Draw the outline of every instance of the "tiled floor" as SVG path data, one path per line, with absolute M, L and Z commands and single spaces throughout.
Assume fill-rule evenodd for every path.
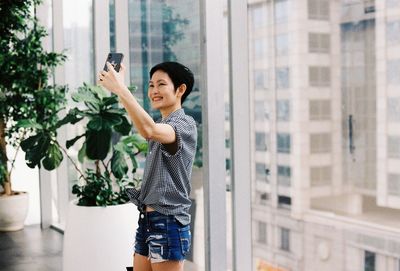
M 20 271 L 24 270 L 37 271 L 61 271 L 62 257 L 62 239 L 63 235 L 56 231 L 51 229 L 41 230 L 39 225 L 34 226 L 26 226 L 24 230 L 13 232 L 0 232 L 0 270 L 5 271 Z

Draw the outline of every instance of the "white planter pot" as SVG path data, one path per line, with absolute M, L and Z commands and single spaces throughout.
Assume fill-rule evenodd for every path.
M 130 203 L 120 205 L 103 207 L 93 207 L 77 206 L 76 201 L 72 201 L 69 206 L 66 228 L 64 233 L 63 256 L 63 271 L 82 271 L 97 270 L 95 271 L 125 270 L 125 266 L 132 266 L 133 258 L 133 248 L 139 213 L 135 205 Z
M 23 229 L 25 220 L 27 216 L 29 203 L 29 197 L 28 193 L 24 192 L 19 192 L 19 194 L 10 196 L 0 196 L 0 231 L 15 231 Z

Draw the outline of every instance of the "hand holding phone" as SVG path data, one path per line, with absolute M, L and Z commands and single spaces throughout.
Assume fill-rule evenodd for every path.
M 121 63 L 123 59 L 123 54 L 121 53 L 109 53 L 107 57 L 106 62 L 103 69 L 104 71 L 108 71 L 107 64 L 108 61 L 114 68 L 118 73 L 121 67 Z

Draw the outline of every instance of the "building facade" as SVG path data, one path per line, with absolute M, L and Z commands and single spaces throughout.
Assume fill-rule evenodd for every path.
M 324 0 L 288 0 L 260 1 L 248 1 L 250 77 L 252 129 L 252 178 L 253 270 L 375 270 L 400 271 L 400 218 L 399 191 L 400 185 L 399 164 L 400 160 L 399 89 L 400 1 Z

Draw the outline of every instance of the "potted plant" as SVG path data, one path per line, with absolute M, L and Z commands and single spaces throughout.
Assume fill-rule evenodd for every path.
M 138 167 L 136 156 L 147 150 L 147 141 L 132 131 L 132 126 L 127 119 L 125 110 L 118 107 L 118 96 L 107 94 L 101 87 L 84 84 L 72 97 L 74 101 L 84 105 L 83 109 L 76 107 L 70 110 L 64 119 L 60 121 L 60 125 L 77 123 L 81 121 L 86 121 L 83 133 L 66 142 L 66 149 L 78 143 L 81 144 L 78 156 L 79 161 L 89 166 L 83 173 L 69 156 L 79 175 L 78 182 L 72 188 L 72 193 L 77 196 L 77 200 L 71 202 L 68 213 L 66 229 L 64 235 L 63 264 L 63 270 L 121 270 L 132 263 L 132 246 L 134 239 L 134 232 L 138 218 L 138 212 L 133 204 L 126 204 L 129 200 L 125 192 L 128 187 L 137 187 L 141 181 L 134 176 Z
M 6 231 L 22 229 L 28 208 L 28 196 L 26 192 L 12 191 L 11 175 L 17 155 L 11 158 L 7 152 L 7 146 L 14 147 L 17 154 L 22 146 L 22 142 L 33 134 L 37 134 L 34 151 L 26 155 L 28 166 L 32 167 L 40 165 L 49 170 L 56 168 L 61 161 L 60 151 L 54 143 L 57 132 L 56 124 L 58 120 L 58 112 L 64 108 L 66 87 L 51 84 L 49 78 L 54 68 L 65 60 L 65 55 L 52 52 L 46 52 L 42 45 L 42 40 L 47 34 L 45 29 L 40 25 L 35 17 L 35 7 L 41 2 L 37 0 L 31 0 L 19 1 L 0 1 L 0 8 L 0 52 L 0 183 L 3 191 L 0 192 L 0 230 Z M 43 137 L 39 130 L 46 131 Z M 32 160 L 39 161 L 32 164 Z

